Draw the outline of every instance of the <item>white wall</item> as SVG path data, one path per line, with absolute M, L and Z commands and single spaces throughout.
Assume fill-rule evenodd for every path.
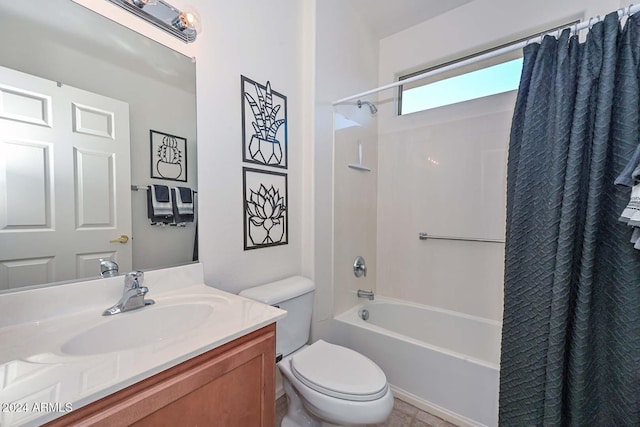
M 379 228 L 378 243 L 379 264 L 378 277 L 378 289 L 381 293 L 497 320 L 501 319 L 502 309 L 503 245 L 443 241 L 419 242 L 417 236 L 418 228 L 425 209 L 447 212 L 450 207 L 437 203 L 411 203 L 414 210 L 401 217 L 397 226 Z M 379 85 L 395 81 L 398 75 L 441 63 L 517 39 L 539 31 L 578 19 L 583 20 L 592 16 L 603 15 L 621 6 L 619 0 L 547 0 L 541 1 L 475 0 L 470 3 L 380 41 Z M 380 186 L 383 190 L 379 214 L 381 221 L 388 225 L 392 211 L 383 199 L 397 191 L 403 194 L 402 186 L 408 186 L 405 202 L 410 199 L 410 191 L 421 190 L 409 182 L 398 182 L 393 190 L 389 188 L 384 192 L 384 186 L 392 186 L 393 162 L 397 162 L 407 150 L 412 151 L 411 158 L 440 150 L 440 155 L 448 160 L 440 166 L 454 168 L 452 164 L 460 147 L 455 138 L 450 141 L 449 151 L 442 152 L 442 143 L 437 141 L 437 129 L 426 125 L 414 126 L 408 141 L 402 141 L 401 122 L 411 120 L 418 124 L 417 118 L 395 117 L 393 96 L 389 91 L 380 95 L 379 132 L 380 136 Z M 510 112 L 499 105 L 496 110 L 504 122 L 501 139 L 508 135 Z M 413 142 L 412 147 L 402 147 L 394 154 L 390 149 L 390 143 Z M 461 107 L 453 106 L 448 110 L 453 116 L 438 118 L 443 123 L 455 117 Z M 425 179 L 424 165 L 414 170 L 413 179 Z M 445 181 L 442 187 L 445 192 L 453 192 L 455 186 Z M 443 233 L 456 234 L 451 230 L 444 228 Z M 450 135 L 456 129 L 449 129 L 445 134 Z M 478 233 L 484 232 L 475 224 Z M 452 221 L 459 216 L 451 214 Z M 407 166 L 412 161 L 405 159 Z M 452 199 L 459 197 L 452 193 Z
M 332 250 L 333 222 L 333 109 L 330 102 L 377 85 L 378 44 L 370 30 L 360 18 L 349 6 L 348 2 L 341 0 L 321 0 L 316 2 L 315 85 L 315 138 L 313 174 L 314 180 L 314 279 L 317 286 L 312 334 L 315 339 L 322 336 L 328 320 L 333 316 L 333 254 Z M 363 120 L 365 116 L 352 104 L 352 113 Z M 355 300 L 355 296 L 349 296 Z
M 305 25 L 303 3 L 297 0 L 275 0 L 267 2 L 246 0 L 230 1 L 217 0 L 198 3 L 197 8 L 202 19 L 203 31 L 194 45 L 197 64 L 199 195 L 200 226 L 199 231 L 200 259 L 203 263 L 206 283 L 233 292 L 287 276 L 301 273 L 303 245 L 303 163 L 305 146 L 310 146 L 311 141 L 303 138 L 303 110 L 307 108 L 303 96 L 305 82 L 302 75 Z M 289 245 L 247 251 L 243 249 L 242 152 L 240 74 L 262 83 L 269 80 L 273 89 L 288 97 L 288 183 Z
M 372 119 L 367 106 L 355 114 L 353 106 L 340 106 L 336 108 L 336 118 L 341 110 L 350 115 L 350 120 L 355 123 L 355 119 L 360 120 L 361 125 L 339 128 L 338 122 L 334 128 L 334 210 L 333 251 L 334 314 L 342 313 L 357 303 L 357 289 L 376 291 L 377 228 L 378 140 L 376 121 Z M 360 255 L 366 260 L 367 276 L 355 277 L 353 270 L 354 259 Z M 362 164 L 372 170 L 364 171 L 349 168 L 348 164 L 358 164 L 358 146 L 360 142 L 362 150 Z
M 431 239 L 419 241 L 418 234 L 425 231 L 428 235 L 503 241 L 505 226 L 507 145 L 516 92 L 510 92 L 398 117 L 393 128 L 379 135 L 378 236 L 378 290 L 380 294 L 495 320 L 502 319 L 504 243 L 459 241 Z

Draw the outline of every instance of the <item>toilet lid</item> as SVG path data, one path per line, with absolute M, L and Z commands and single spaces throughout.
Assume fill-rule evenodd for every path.
M 293 373 L 302 383 L 316 391 L 333 397 L 355 401 L 369 401 L 381 398 L 387 391 L 388 387 L 385 374 L 375 363 L 366 357 L 350 349 L 328 343 L 323 340 L 319 340 L 291 358 L 291 368 Z

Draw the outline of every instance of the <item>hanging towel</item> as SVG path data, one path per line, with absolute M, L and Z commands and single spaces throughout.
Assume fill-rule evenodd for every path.
M 164 185 L 153 185 L 155 198 L 155 201 L 161 203 L 169 203 L 170 201 L 169 187 Z
M 173 187 L 171 191 L 173 198 L 173 214 L 175 223 L 179 223 L 194 222 L 194 212 L 193 191 L 187 187 Z
M 173 214 L 171 193 L 168 186 L 162 185 L 149 185 L 147 193 L 147 197 L 148 217 L 153 225 L 158 223 L 167 224 L 173 222 Z
M 193 203 L 193 191 L 188 187 L 175 187 L 179 190 L 180 194 L 180 199 L 182 203 Z
M 630 187 L 633 187 L 638 177 L 638 173 L 640 172 L 640 143 L 636 148 L 634 152 L 630 161 L 628 162 L 623 171 L 614 181 L 615 185 Z
M 195 228 L 194 245 L 192 261 L 197 261 L 199 260 L 198 237 L 198 224 L 196 220 L 195 224 Z
M 635 249 L 640 250 L 640 143 L 636 148 L 631 159 L 625 167 L 622 173 L 616 179 L 614 183 L 619 186 L 623 186 L 632 187 L 631 194 L 629 202 L 621 214 L 619 220 L 631 226 L 633 229 L 630 241 L 634 246 Z
M 640 218 L 638 215 L 640 211 L 640 184 L 635 184 L 632 188 L 630 200 L 626 207 L 620 215 L 619 220 L 623 222 L 636 227 L 640 225 L 638 221 Z

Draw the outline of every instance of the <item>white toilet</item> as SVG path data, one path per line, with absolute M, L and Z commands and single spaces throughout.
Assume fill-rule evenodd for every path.
M 289 401 L 289 409 L 281 425 L 285 427 L 308 427 L 358 425 L 381 423 L 389 416 L 393 407 L 393 397 L 384 373 L 374 362 L 355 351 L 320 340 L 310 345 L 306 345 L 309 335 L 315 285 L 311 280 L 300 276 L 293 277 L 242 291 L 241 296 L 279 307 L 289 312 L 285 318 L 277 322 L 277 336 L 276 351 L 283 356 L 278 366 L 283 375 L 283 385 Z

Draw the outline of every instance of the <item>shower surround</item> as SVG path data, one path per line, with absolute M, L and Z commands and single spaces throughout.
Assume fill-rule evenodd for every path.
M 374 126 L 378 119 L 359 124 L 347 111 L 355 106 L 338 106 L 335 113 L 346 113 L 335 122 L 348 125 L 336 128 L 334 139 L 334 310 L 337 315 L 330 328 L 333 339 L 368 356 L 382 367 L 397 394 L 415 405 L 460 425 L 479 426 L 497 425 L 500 333 L 502 316 L 506 169 L 507 145 L 515 95 L 514 91 L 398 117 L 382 126 Z M 375 290 L 376 300 L 366 306 L 371 317 L 367 323 L 356 315 L 363 301 L 356 298 L 356 289 Z M 351 265 L 356 255 L 363 255 L 368 262 L 367 278 L 354 278 Z M 356 171 L 346 167 L 357 157 L 357 143 L 363 143 L 363 162 L 372 172 Z M 463 240 L 419 238 L 420 233 Z

